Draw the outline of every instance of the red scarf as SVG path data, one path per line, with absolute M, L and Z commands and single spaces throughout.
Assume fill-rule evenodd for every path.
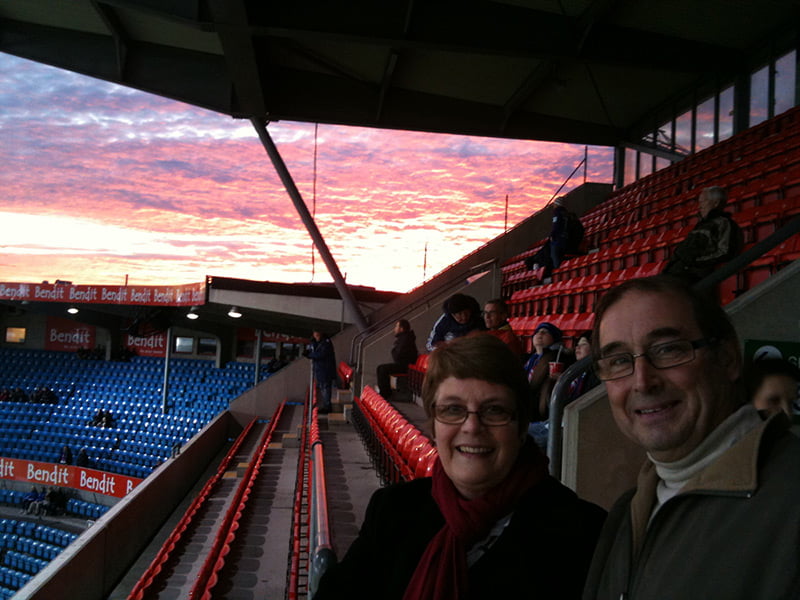
M 508 476 L 486 495 L 472 500 L 463 498 L 445 473 L 439 459 L 435 463 L 432 476 L 432 496 L 445 520 L 444 526 L 431 540 L 421 558 L 403 596 L 403 600 L 456 600 L 468 597 L 468 569 L 466 559 L 467 550 L 477 542 L 485 538 L 499 519 L 512 512 L 523 494 L 547 475 L 547 459 L 531 441 L 527 440 Z

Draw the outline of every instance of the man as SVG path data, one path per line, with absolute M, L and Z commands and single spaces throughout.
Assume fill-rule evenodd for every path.
M 453 339 L 466 335 L 474 330 L 483 330 L 484 326 L 480 314 L 480 305 L 474 297 L 460 293 L 456 293 L 449 297 L 443 304 L 443 312 L 432 328 L 425 347 L 430 352 Z
M 800 440 L 789 434 L 786 415 L 775 415 L 765 422 L 747 400 L 741 378 L 742 360 L 736 333 L 724 310 L 677 278 L 659 276 L 653 278 L 630 280 L 611 290 L 597 306 L 592 345 L 596 373 L 606 386 L 613 417 L 623 433 L 646 450 L 648 458 L 639 475 L 636 489 L 625 494 L 613 507 L 597 548 L 584 593 L 584 600 L 637 599 L 753 599 L 800 598 Z
M 526 265 L 529 269 L 536 270 L 543 266 L 541 277 L 544 283 L 551 282 L 552 271 L 558 268 L 567 254 L 582 254 L 580 248 L 583 240 L 584 228 L 579 218 L 567 208 L 565 197 L 558 197 L 554 203 L 551 231 L 548 239 L 536 254 L 526 260 Z
M 331 410 L 331 401 L 333 381 L 337 378 L 335 351 L 331 340 L 326 334 L 315 329 L 312 333 L 313 338 L 304 355 L 312 360 L 312 365 L 317 391 L 318 414 L 328 414 Z
M 393 362 L 377 365 L 377 381 L 379 392 L 383 398 L 387 399 L 391 398 L 390 375 L 395 374 L 405 374 L 408 370 L 408 366 L 416 361 L 418 355 L 415 332 L 411 328 L 409 321 L 401 319 L 396 322 L 393 330 L 395 337 L 391 352 Z
M 488 301 L 485 305 L 483 313 L 484 321 L 488 333 L 500 339 L 507 344 L 514 354 L 521 358 L 523 354 L 523 346 L 518 336 L 516 335 L 508 321 L 509 312 L 507 304 L 501 298 L 497 298 Z
M 696 226 L 676 248 L 672 257 L 665 268 L 665 273 L 681 277 L 692 283 L 696 283 L 711 273 L 717 265 L 729 260 L 740 252 L 743 245 L 742 232 L 729 213 L 724 212 L 723 208 L 727 202 L 727 194 L 724 188 L 716 186 L 703 189 L 698 198 L 698 206 L 700 219 Z

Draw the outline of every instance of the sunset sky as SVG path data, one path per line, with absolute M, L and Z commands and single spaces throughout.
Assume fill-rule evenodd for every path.
M 317 257 L 312 268 L 311 240 L 248 120 L 243 121 L 0 53 L 0 224 L 0 282 L 30 282 L 60 279 L 82 284 L 138 284 L 178 285 L 203 281 L 206 275 L 284 282 L 331 281 L 323 262 Z M 340 268 L 350 283 L 403 292 L 421 284 L 427 243 L 427 278 L 503 232 L 506 194 L 509 228 L 544 205 L 583 157 L 584 146 L 320 125 L 317 136 L 316 186 L 314 182 L 315 124 L 280 122 L 268 128 Z M 589 147 L 588 180 L 610 182 L 613 156 L 612 149 Z M 583 182 L 579 176 L 566 189 Z

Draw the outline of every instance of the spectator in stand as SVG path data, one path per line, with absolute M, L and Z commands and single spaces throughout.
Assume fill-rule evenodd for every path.
M 800 369 L 784 359 L 770 358 L 753 361 L 747 370 L 745 380 L 747 384 L 748 395 L 756 409 L 766 411 L 771 414 L 782 411 L 792 419 L 798 399 L 798 387 L 800 383 Z
M 600 381 L 595 374 L 591 365 L 570 383 L 568 393 L 568 401 L 573 401 L 591 389 L 599 385 Z M 587 331 L 580 335 L 574 349 L 575 358 L 576 362 L 591 356 L 591 332 Z
M 83 467 L 87 468 L 90 467 L 90 460 L 86 448 L 81 448 L 75 461 L 75 465 L 79 467 Z
M 31 401 L 35 403 L 58 403 L 58 398 L 52 390 L 46 386 L 37 386 L 34 391 L 31 395 Z
M 62 464 L 71 465 L 73 458 L 71 449 L 68 445 L 64 445 L 62 448 L 59 460 L 59 463 Z
M 23 513 L 27 513 L 29 507 L 32 502 L 39 500 L 40 495 L 36 487 L 34 485 L 29 492 L 23 496 L 21 503 L 22 511 Z
M 553 385 L 564 368 L 574 362 L 574 354 L 562 345 L 563 333 L 558 327 L 548 322 L 542 322 L 536 327 L 532 340 L 533 351 L 527 361 L 525 366 L 532 392 L 534 407 L 532 414 L 535 420 L 545 420 L 547 416 L 549 400 Z M 561 363 L 562 368 L 551 375 L 550 362 Z
M 392 363 L 385 363 L 377 366 L 377 382 L 381 396 L 388 400 L 391 396 L 392 392 L 390 384 L 390 375 L 395 374 L 405 374 L 408 370 L 408 366 L 416 361 L 418 355 L 415 332 L 411 328 L 410 323 L 405 319 L 400 319 L 395 323 L 394 330 L 395 339 L 391 349 Z
M 723 211 L 727 201 L 727 192 L 723 187 L 716 186 L 703 189 L 698 198 L 698 204 L 700 220 L 683 241 L 678 244 L 663 273 L 680 277 L 693 284 L 711 274 L 716 266 L 729 260 L 741 252 L 743 245 L 743 239 L 741 230 L 729 213 Z
M 337 369 L 335 351 L 332 342 L 326 333 L 315 329 L 312 334 L 312 340 L 303 355 L 311 359 L 317 392 L 318 414 L 328 414 L 332 407 L 331 402 L 333 382 L 337 379 Z
M 37 493 L 35 498 L 28 504 L 25 510 L 27 514 L 41 515 L 42 513 L 43 506 L 46 500 L 47 496 L 46 492 L 43 490 Z
M 58 493 L 55 487 L 50 487 L 46 493 L 44 499 L 39 507 L 37 515 L 55 515 L 56 513 L 58 502 Z
M 8 401 L 10 400 L 12 395 L 10 390 L 7 388 L 2 388 L 2 390 L 0 390 L 0 401 Z
M 114 419 L 112 414 L 110 410 L 104 412 L 101 419 L 100 426 L 107 428 L 114 428 Z
M 596 373 L 605 383 L 612 415 L 621 432 L 648 453 L 634 489 L 624 494 L 612 508 L 598 544 L 584 592 L 584 600 L 651 599 L 689 599 L 762 600 L 798 598 L 800 594 L 800 440 L 788 433 L 789 421 L 783 413 L 765 419 L 748 401 L 742 378 L 742 357 L 737 332 L 722 307 L 675 277 L 656 277 L 628 280 L 606 293 L 597 306 L 592 344 Z
M 523 347 L 519 338 L 513 330 L 508 321 L 509 312 L 507 304 L 500 297 L 489 301 L 485 304 L 483 313 L 484 323 L 487 329 L 487 333 L 500 339 L 506 343 L 515 355 L 521 358 L 523 354 Z
M 549 431 L 548 415 L 550 398 L 554 383 L 566 367 L 574 361 L 574 355 L 562 345 L 563 333 L 559 328 L 548 322 L 542 322 L 536 328 L 532 339 L 533 351 L 525 365 L 531 391 L 531 422 L 528 431 L 540 448 L 546 449 Z M 551 368 L 551 362 L 556 364 Z
M 465 335 L 476 330 L 481 330 L 485 328 L 480 313 L 480 306 L 476 299 L 468 295 L 457 293 L 446 300 L 443 306 L 443 313 L 433 326 L 427 341 L 426 347 L 428 351 L 432 351 L 443 344 L 451 340 Z
M 62 515 L 66 512 L 67 498 L 65 493 L 59 488 L 53 487 L 49 490 L 43 506 L 45 514 L 56 516 Z
M 90 426 L 101 426 L 103 421 L 104 416 L 104 412 L 102 409 L 98 409 L 94 416 L 92 418 L 89 423 Z
M 541 278 L 543 283 L 550 283 L 553 270 L 559 267 L 567 255 L 575 255 L 584 253 L 581 249 L 584 236 L 584 228 L 578 216 L 567 208 L 565 197 L 555 199 L 551 231 L 547 240 L 536 254 L 526 260 L 526 266 L 530 269 L 537 271 L 543 267 Z
M 11 401 L 18 402 L 29 402 L 29 396 L 22 388 L 18 387 L 13 390 L 11 397 Z
M 431 353 L 423 389 L 423 402 L 439 452 L 431 476 L 376 490 L 369 503 L 361 529 L 343 559 L 325 572 L 313 600 L 440 600 L 537 597 L 579 600 L 582 586 L 605 511 L 578 498 L 575 493 L 548 474 L 547 460 L 525 434 L 528 418 L 528 387 L 523 369 L 507 345 L 490 335 L 463 336 Z

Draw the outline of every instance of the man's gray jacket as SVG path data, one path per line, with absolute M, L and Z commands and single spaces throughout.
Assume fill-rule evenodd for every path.
M 618 500 L 608 517 L 596 550 L 585 588 L 584 600 L 775 600 L 800 598 L 800 440 L 788 432 L 788 419 L 778 414 L 747 434 L 703 471 L 690 480 L 678 495 L 665 502 L 647 526 L 655 502 L 658 477 L 650 460 L 640 472 L 637 487 Z

